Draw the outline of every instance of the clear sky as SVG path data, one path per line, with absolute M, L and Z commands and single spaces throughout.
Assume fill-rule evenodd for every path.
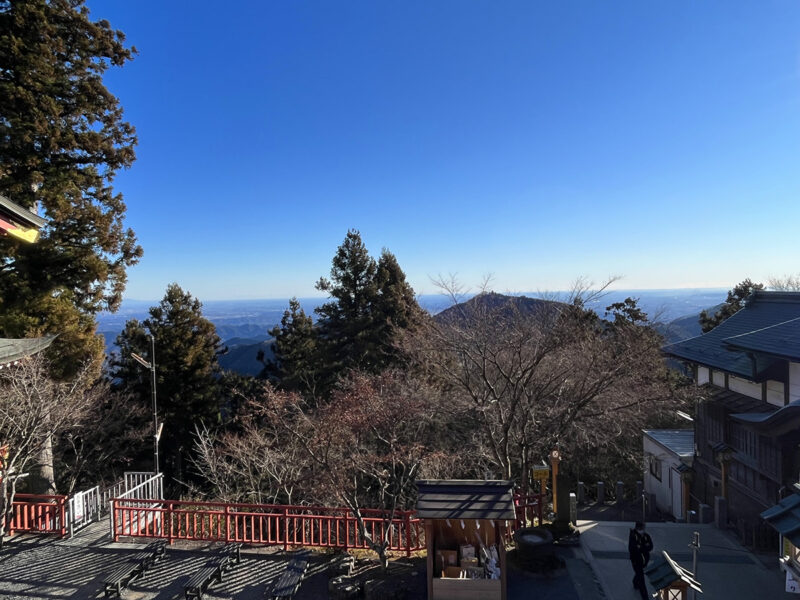
M 135 230 L 145 251 L 141 263 L 130 270 L 126 298 L 157 299 L 172 280 L 203 300 L 309 296 L 349 228 L 358 228 L 374 256 L 385 246 L 394 252 L 417 292 L 434 292 L 430 276 L 453 273 L 470 286 L 491 272 L 495 291 L 563 289 L 581 274 L 597 281 L 611 274 L 623 275 L 622 288 L 729 287 L 748 276 L 756 280 L 800 270 L 800 1 L 651 2 L 409 1 L 344 0 L 247 2 L 87 0 L 94 19 L 107 18 L 140 52 L 134 61 L 105 77 L 139 135 L 138 160 L 115 180 L 128 205 L 127 224 Z

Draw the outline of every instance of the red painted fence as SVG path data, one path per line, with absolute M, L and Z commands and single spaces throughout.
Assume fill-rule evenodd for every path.
M 25 532 L 51 534 L 56 534 L 63 538 L 67 532 L 66 508 L 67 496 L 63 495 L 47 495 L 15 494 L 15 498 L 12 504 L 12 517 L 8 525 L 8 532 L 10 536 L 17 532 Z
M 369 549 L 369 545 L 360 532 L 357 522 L 348 509 L 320 507 L 272 505 L 113 499 L 112 508 L 115 541 L 121 536 L 160 538 L 175 540 L 198 540 L 272 545 L 324 547 Z M 361 509 L 368 533 L 375 539 L 381 539 L 389 526 L 389 550 L 403 552 L 407 554 L 424 548 L 424 529 L 421 520 L 415 517 L 414 511 L 397 511 L 390 525 L 381 510 Z
M 534 525 L 534 518 L 538 519 L 538 525 L 542 525 L 543 521 L 543 494 L 532 494 L 528 495 L 514 494 L 514 503 L 516 515 L 516 519 L 515 528 L 521 528 L 526 527 L 528 522 Z

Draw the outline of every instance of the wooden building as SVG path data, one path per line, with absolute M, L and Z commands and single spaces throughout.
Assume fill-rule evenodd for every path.
M 39 229 L 46 224 L 46 220 L 43 218 L 0 195 L 0 234 L 4 235 L 8 235 L 30 243 L 34 242 L 38 239 L 39 233 Z
M 652 429 L 643 431 L 644 477 L 643 481 L 645 492 L 652 495 L 657 509 L 663 513 L 671 515 L 675 520 L 684 520 L 689 509 L 689 503 L 691 479 L 690 473 L 694 454 L 694 431 L 690 429 Z
M 427 556 L 427 580 L 429 600 L 506 600 L 507 572 L 505 541 L 508 523 L 515 519 L 513 499 L 513 483 L 508 481 L 452 480 L 418 480 L 417 515 L 425 521 Z
M 729 523 L 735 527 L 745 543 L 768 547 L 777 542 L 774 532 L 761 521 L 760 513 L 780 500 L 797 480 L 800 467 L 800 292 L 757 292 L 751 295 L 743 308 L 708 333 L 663 347 L 664 353 L 685 363 L 691 368 L 696 383 L 703 387 L 702 398 L 697 407 L 695 423 L 695 443 L 690 508 L 697 511 L 699 502 L 714 506 L 716 496 L 726 498 Z

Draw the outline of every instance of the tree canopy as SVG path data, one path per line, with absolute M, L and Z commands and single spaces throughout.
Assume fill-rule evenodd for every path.
M 702 332 L 706 333 L 710 331 L 744 307 L 747 300 L 751 294 L 758 290 L 764 290 L 764 285 L 760 283 L 754 283 L 748 277 L 729 291 L 726 300 L 713 315 L 705 310 L 701 312 L 699 319 L 701 326 Z
M 201 423 L 218 424 L 220 416 L 217 391 L 218 355 L 222 350 L 214 325 L 202 315 L 202 304 L 189 293 L 182 290 L 178 284 L 170 284 L 161 303 L 149 309 L 150 317 L 141 322 L 135 319 L 129 320 L 117 340 L 120 351 L 112 360 L 113 376 L 119 387 L 130 392 L 149 407 L 151 394 L 150 373 L 132 359 L 131 354 L 136 353 L 152 362 L 150 336 L 154 338 L 159 421 L 165 423 L 160 450 L 165 473 L 179 477 L 183 475 L 183 454 L 192 448 L 195 426 Z
M 296 300 L 292 300 L 279 325 L 269 332 L 276 338 L 272 348 L 275 357 L 266 362 L 262 375 L 284 390 L 297 391 L 310 399 L 329 395 L 336 381 L 353 371 L 376 374 L 388 368 L 400 366 L 404 360 L 400 339 L 403 333 L 419 324 L 424 314 L 395 256 L 384 248 L 378 261 L 370 256 L 358 230 L 350 230 L 333 257 L 330 278 L 320 278 L 315 287 L 330 294 L 329 300 L 315 310 L 319 318 L 315 325 Z
M 107 21 L 92 22 L 83 0 L 0 0 L 0 193 L 27 209 L 38 209 L 48 220 L 38 243 L 28 244 L 9 237 L 0 237 L 0 336 L 21 337 L 49 332 L 60 333 L 50 352 L 55 373 L 68 378 L 88 358 L 100 361 L 103 345 L 95 335 L 95 314 L 101 310 L 117 310 L 126 282 L 126 268 L 136 263 L 142 253 L 132 230 L 124 228 L 125 203 L 111 185 L 117 171 L 134 163 L 135 129 L 124 120 L 120 101 L 103 85 L 103 75 L 110 66 L 121 66 L 131 59 L 136 49 L 126 47 L 124 33 L 112 29 Z

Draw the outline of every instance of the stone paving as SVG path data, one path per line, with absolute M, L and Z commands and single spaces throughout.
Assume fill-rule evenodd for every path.
M 692 570 L 692 554 L 688 547 L 694 531 L 700 532 L 700 551 L 698 561 L 697 576 L 703 587 L 704 594 L 697 597 L 707 600 L 745 600 L 762 599 L 767 600 L 796 599 L 797 595 L 784 592 L 784 578 L 777 565 L 777 557 L 761 560 L 738 543 L 730 533 L 718 530 L 710 524 L 648 523 L 647 528 L 654 542 L 653 556 L 657 557 L 665 549 L 681 566 Z M 627 544 L 630 522 L 613 522 L 579 521 L 581 543 L 588 561 L 599 578 L 607 600 L 639 600 L 640 596 L 632 588 L 633 571 L 628 557 Z
M 109 542 L 107 523 L 98 523 L 77 534 L 72 540 L 60 540 L 43 536 L 24 536 L 7 545 L 0 555 L 0 600 L 16 600 L 70 598 L 80 599 L 101 598 L 104 578 L 143 546 L 139 544 Z M 509 569 L 509 600 L 639 600 L 631 587 L 632 570 L 627 555 L 628 522 L 580 521 L 581 547 L 557 549 L 567 567 L 545 576 L 527 573 L 513 567 Z M 709 525 L 655 523 L 647 525 L 655 544 L 655 555 L 665 549 L 684 566 L 691 568 L 691 554 L 687 546 L 695 529 L 702 535 L 698 575 L 704 587 L 703 598 L 733 600 L 797 598 L 783 591 L 783 578 L 774 560 L 762 561 L 739 545 L 732 536 Z M 220 544 L 178 543 L 167 549 L 167 557 L 130 586 L 124 596 L 128 600 L 169 600 L 183 598 L 183 585 L 215 552 Z M 262 599 L 268 585 L 286 566 L 288 559 L 281 549 L 244 547 L 242 554 L 242 563 L 229 573 L 223 583 L 212 586 L 206 596 L 211 600 L 235 598 L 241 600 Z M 313 554 L 307 575 L 296 598 L 302 600 L 327 599 L 328 567 L 333 558 L 333 554 Z M 414 563 L 416 578 L 409 582 L 408 598 L 424 598 L 425 563 L 418 558 Z
M 103 579 L 141 548 L 142 544 L 108 542 L 108 523 L 98 523 L 77 534 L 71 540 L 59 540 L 43 536 L 26 536 L 8 545 L 0 556 L 0 596 L 3 600 L 41 598 L 73 598 L 78 599 L 103 598 Z M 167 549 L 167 557 L 132 583 L 123 596 L 128 600 L 164 600 L 183 597 L 183 586 L 190 577 L 212 557 L 220 544 L 195 544 L 177 543 Z M 263 599 L 266 586 L 287 566 L 289 558 L 279 549 L 243 549 L 241 564 L 226 574 L 224 582 L 211 587 L 206 597 L 212 600 L 235 598 L 245 600 Z M 320 598 L 325 592 L 319 589 L 320 573 L 325 574 L 330 556 L 320 553 L 312 558 L 309 565 L 307 590 L 309 598 Z

